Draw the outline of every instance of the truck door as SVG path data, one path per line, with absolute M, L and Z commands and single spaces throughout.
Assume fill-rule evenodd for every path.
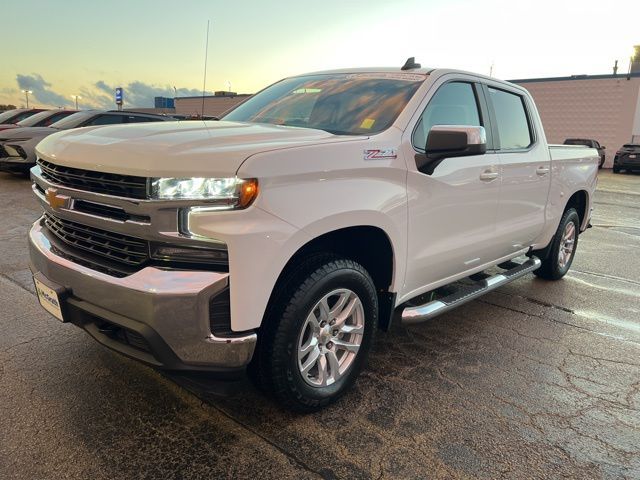
M 471 81 L 448 81 L 440 79 L 435 91 L 419 116 L 413 119 L 403 137 L 402 147 L 408 168 L 408 258 L 404 294 L 409 295 L 418 294 L 429 289 L 434 283 L 443 284 L 447 278 L 464 272 L 496 258 L 495 239 L 495 225 L 500 187 L 499 164 L 497 155 L 491 151 L 491 130 L 485 104 L 481 100 L 480 86 Z M 432 164 L 421 166 L 420 155 L 425 159 L 424 152 L 428 133 L 433 125 L 453 125 L 484 126 L 488 137 L 488 150 L 486 154 L 442 159 L 436 166 Z
M 507 254 L 530 246 L 543 229 L 545 221 L 545 212 L 550 184 L 551 169 L 549 152 L 542 133 L 536 131 L 533 115 L 534 111 L 526 96 L 516 90 L 507 90 L 489 85 L 483 87 L 488 101 L 500 165 L 502 181 L 497 220 L 497 238 Z

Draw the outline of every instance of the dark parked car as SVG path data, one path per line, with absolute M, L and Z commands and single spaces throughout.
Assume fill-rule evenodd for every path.
M 0 171 L 26 174 L 36 163 L 35 147 L 40 141 L 49 135 L 62 130 L 91 126 L 146 122 L 168 121 L 174 119 L 164 116 L 134 112 L 120 111 L 87 110 L 75 113 L 47 127 L 32 127 L 16 128 L 0 132 Z
M 565 145 L 580 145 L 587 146 L 593 148 L 597 150 L 600 158 L 599 168 L 602 168 L 605 161 L 605 146 L 601 146 L 597 140 L 591 139 L 568 138 L 564 142 Z
M 46 109 L 15 109 L 0 113 L 0 130 L 3 130 L 7 128 L 11 128 L 11 126 L 31 116 L 40 112 L 44 111 Z
M 630 171 L 640 171 L 640 144 L 624 144 L 621 149 L 616 152 L 613 165 L 613 172 L 618 173 L 623 170 Z

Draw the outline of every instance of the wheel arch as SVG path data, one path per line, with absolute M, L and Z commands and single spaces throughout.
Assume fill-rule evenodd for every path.
M 587 227 L 588 217 L 587 212 L 590 204 L 589 201 L 590 200 L 589 193 L 585 190 L 578 190 L 571 195 L 568 200 L 563 211 L 566 212 L 570 208 L 575 208 L 578 214 L 580 221 L 580 231 L 584 231 Z
M 565 204 L 561 214 L 558 217 L 557 223 L 553 224 L 552 234 L 545 246 L 534 250 L 531 253 L 539 258 L 543 261 L 548 258 L 550 252 L 553 244 L 553 239 L 563 215 L 570 208 L 575 208 L 578 214 L 580 225 L 579 231 L 583 231 L 588 227 L 589 219 L 588 210 L 590 207 L 590 200 L 589 191 L 582 189 L 576 191 L 570 196 Z
M 378 294 L 379 310 L 379 327 L 384 330 L 389 329 L 391 316 L 395 305 L 396 294 L 394 287 L 399 273 L 397 255 L 391 236 L 381 226 L 367 225 L 357 225 L 338 228 L 316 235 L 298 248 L 290 257 L 282 269 L 273 287 L 269 300 L 270 305 L 277 295 L 279 287 L 303 257 L 320 253 L 332 253 L 336 255 L 351 259 L 362 265 L 371 275 Z

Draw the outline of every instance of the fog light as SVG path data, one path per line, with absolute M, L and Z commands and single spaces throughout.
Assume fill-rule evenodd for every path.
M 17 148 L 19 148 L 20 147 L 15 147 L 8 145 L 4 145 L 4 149 L 8 156 L 13 157 L 22 157 Z

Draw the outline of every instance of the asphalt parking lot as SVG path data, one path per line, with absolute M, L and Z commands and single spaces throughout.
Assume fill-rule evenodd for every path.
M 185 389 L 151 369 L 104 349 L 76 327 L 58 323 L 38 306 L 28 268 L 26 233 L 39 214 L 28 180 L 0 173 L 0 407 L 0 478 L 107 478 L 442 478 L 640 478 L 640 175 L 615 175 L 606 170 L 601 174 L 592 229 L 581 236 L 573 269 L 563 281 L 552 283 L 528 276 L 426 324 L 409 328 L 395 325 L 390 333 L 379 335 L 369 366 L 353 391 L 337 404 L 318 414 L 299 417 L 283 411 L 254 391 L 232 398 L 218 398 L 201 389 Z

